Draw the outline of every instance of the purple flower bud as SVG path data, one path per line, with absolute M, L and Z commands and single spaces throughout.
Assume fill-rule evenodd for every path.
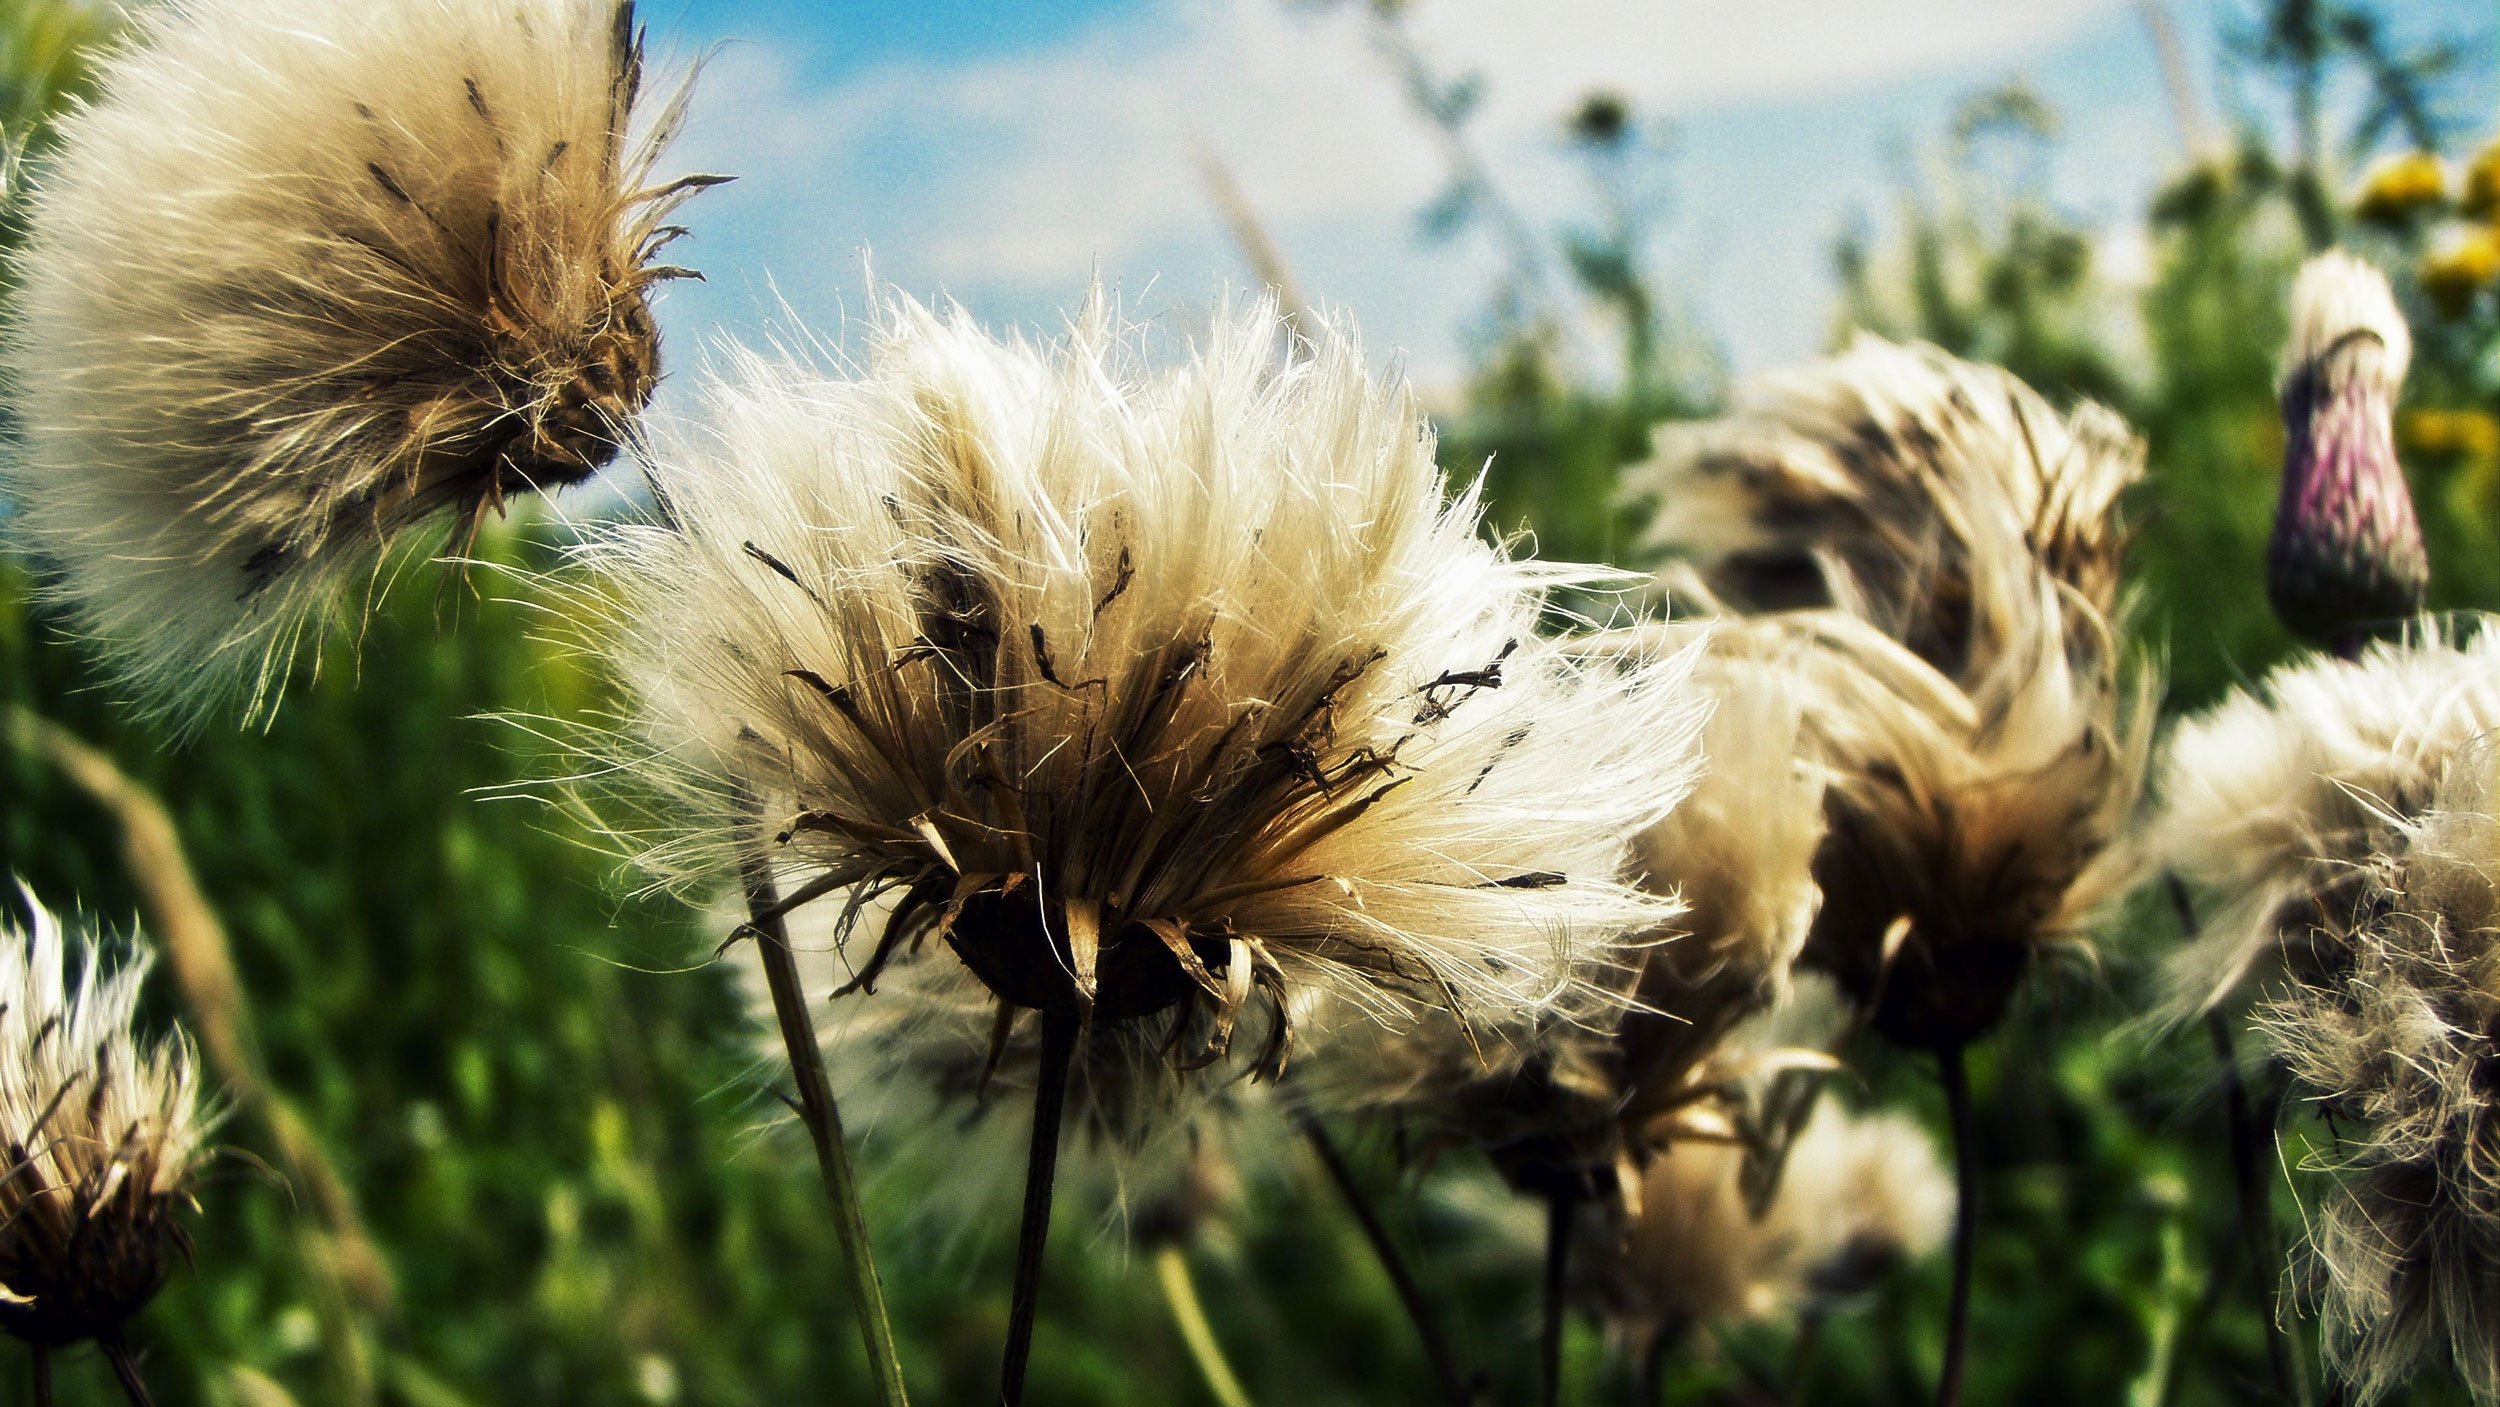
M 2383 274 L 2358 258 L 2335 250 L 2310 261 L 2293 288 L 2293 330 L 2279 396 L 2287 439 L 2282 487 L 2267 560 L 2268 599 L 2287 628 L 2312 642 L 2342 648 L 2379 623 L 2412 616 L 2421 608 L 2429 571 L 2422 535 L 2395 447 L 2391 409 L 2410 363 L 2411 337 Z

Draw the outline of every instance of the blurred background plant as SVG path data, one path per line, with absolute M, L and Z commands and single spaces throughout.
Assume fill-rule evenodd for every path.
M 404 591 L 361 642 L 338 642 L 265 734 L 210 734 L 178 752 L 113 709 L 15 565 L 0 566 L 0 699 L 86 739 L 163 802 L 230 941 L 267 1070 L 360 1207 L 397 1306 L 323 1304 L 302 1262 L 315 1203 L 258 1126 L 206 1192 L 197 1257 L 140 1325 L 159 1402 L 246 1407 L 355 1401 L 360 1373 L 377 1401 L 419 1407 L 548 1402 L 753 1405 L 821 1401 L 864 1379 L 806 1147 L 781 1120 L 751 1017 L 700 919 L 636 896 L 584 849 L 575 817 L 476 797 L 544 767 L 482 713 L 596 710 L 607 686 L 535 638 L 533 606 L 483 568 L 469 593 Z M 2390 268 L 2420 341 L 2399 432 L 2432 551 L 2434 607 L 2500 606 L 2500 138 L 2459 43 L 2398 47 L 2372 4 L 2263 0 L 2238 12 L 2213 113 L 2171 49 L 2180 161 L 2139 212 L 2147 269 L 2122 282 L 2098 233 L 2049 179 L 2060 114 L 2019 84 L 1974 93 L 1885 207 L 1835 236 L 1835 343 L 1861 328 L 2003 363 L 2060 403 L 2093 396 L 2122 410 L 2152 445 L 2134 556 L 2142 645 L 2167 656 L 2171 708 L 2199 706 L 2287 653 L 2261 588 L 2282 441 L 2273 393 L 2289 278 L 2306 252 L 2341 240 Z M 2174 941 L 2168 915 L 2147 908 L 2102 968 L 2035 985 L 2003 1039 L 1974 1058 L 1988 1203 L 1968 1401 L 2151 1406 L 2275 1401 L 2204 1046 L 2146 1032 L 2147 960 Z M 1725 359 L 1685 307 L 1660 234 L 1676 216 L 1673 131 L 1617 93 L 1595 92 L 1552 116 L 1551 140 L 1586 176 L 1578 209 L 1522 210 L 1469 132 L 1488 79 L 1435 71 L 1398 0 L 1339 0 L 1366 7 L 1377 52 L 1445 157 L 1447 184 L 1417 219 L 1419 240 L 1488 239 L 1501 255 L 1474 324 L 1473 372 L 1442 414 L 1444 463 L 1458 476 L 1491 464 L 1492 517 L 1560 558 L 1619 558 L 1631 528 L 1615 484 L 1660 421 L 1709 413 L 1728 395 Z M 1385 1278 L 1313 1164 L 1289 1157 L 1189 1248 L 1210 1322 L 1254 1402 L 1421 1402 L 1431 1382 Z M 1940 1351 L 1945 1266 L 1899 1274 L 1853 1315 L 1732 1326 L 1667 1365 L 1670 1401 L 1886 1403 L 1923 1400 Z M 1380 1201 L 1452 1330 L 1509 1401 L 1530 1383 L 1536 1213 L 1457 1158 Z M 864 1154 L 904 1358 L 920 1401 L 981 1401 L 1003 1321 L 1004 1230 L 966 1235 L 879 1167 L 877 1130 Z M 1053 1244 L 1055 1284 L 1030 1398 L 1037 1403 L 1199 1400 L 1199 1380 L 1144 1259 L 1072 1227 Z M 0 870 L 119 925 L 144 908 L 117 820 L 43 755 L 0 748 Z M 0 0 L 0 130 L 40 150 L 43 118 L 78 90 L 113 12 L 78 0 Z M 1849 1049 L 1865 1100 L 1943 1119 L 1926 1073 L 1867 1044 Z M 1589 1401 L 1625 1395 L 1634 1366 L 1592 1326 L 1574 1327 L 1568 1375 Z M 503 563 L 547 562 L 562 525 L 520 513 L 480 549 Z M 63 1365 L 65 1404 L 114 1401 L 100 1361 Z M 1394 1185 L 1385 1134 L 1348 1148 L 1375 1189 Z M 2413 1402 L 2463 1402 L 2448 1384 L 2425 1382 Z M 2278 1181 L 2276 1215 L 2288 1230 L 2301 1213 Z

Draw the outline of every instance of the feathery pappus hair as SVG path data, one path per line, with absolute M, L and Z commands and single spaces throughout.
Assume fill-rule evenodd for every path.
M 1448 1021 L 1429 1021 L 1411 1030 L 1346 1032 L 1317 1055 L 1297 1093 L 1317 1113 L 1394 1119 L 1411 1155 L 1425 1161 L 1457 1147 L 1482 1148 L 1515 1188 L 1594 1197 L 1611 1213 L 1637 1202 L 1641 1167 L 1658 1148 L 1684 1136 L 1754 1141 L 1737 1084 L 1761 1063 L 1725 1049 L 1731 1030 L 1781 999 L 1818 905 L 1812 866 L 1823 831 L 1823 774 L 1803 731 L 1804 698 L 1789 641 L 1740 620 L 1602 632 L 1590 649 L 1698 648 L 1695 685 L 1714 708 L 1703 741 L 1706 771 L 1692 793 L 1665 818 L 1634 837 L 1633 871 L 1644 885 L 1687 906 L 1665 932 L 1616 960 L 1602 980 L 1629 999 L 1550 1016 L 1530 1030 L 1474 1041 Z
M 1692 784 L 1703 712 L 1685 657 L 1652 652 L 1594 658 L 1536 631 L 1548 587 L 1610 580 L 1600 571 L 1519 560 L 1480 537 L 1475 493 L 1448 495 L 1410 391 L 1369 374 L 1353 341 L 1331 330 L 1289 352 L 1271 306 L 1225 313 L 1192 357 L 1156 371 L 1099 301 L 1060 344 L 1029 346 L 900 301 L 883 320 L 865 375 L 838 381 L 788 361 L 741 354 L 709 392 L 701 430 L 659 451 L 651 470 L 666 521 L 607 530 L 582 550 L 596 580 L 582 613 L 631 694 L 624 727 L 603 746 L 617 774 L 657 784 L 645 864 L 667 880 L 718 876 L 745 845 L 767 845 L 792 906 L 839 894 L 854 919 L 875 896 L 898 895 L 866 954 L 845 950 L 865 991 L 898 955 L 941 941 L 997 1000 L 1002 1043 L 1018 1009 L 1119 1024 L 1155 1018 L 1184 1065 L 1221 1059 L 1253 1004 L 1289 1019 L 1299 992 L 1326 990 L 1383 1021 L 1443 1008 L 1467 1024 L 1507 1022 L 1583 991 L 1590 960 L 1676 908 L 1621 877 L 1629 837 L 1667 812 Z M 1294 1023 L 1276 1018 L 1251 1067 L 1280 1071 Z
M 2307 1165 L 2332 1179 L 2310 1218 L 2309 1247 L 2328 1361 L 2341 1371 L 2356 1405 L 2376 1401 L 2427 1364 L 2445 1360 L 2481 1405 L 2500 1401 L 2500 1181 L 2500 885 L 2500 750 L 2479 744 L 2452 755 L 2428 809 L 2394 824 L 2368 865 L 2361 915 L 2348 936 L 2349 961 L 2340 971 L 2292 982 L 2258 1011 L 2258 1026 L 2312 1105 L 2327 1115 L 2329 1142 Z
M 1823 898 L 1803 959 L 1834 974 L 1890 1040 L 1923 1049 L 1959 1046 L 1996 1025 L 2033 958 L 2053 946 L 2079 946 L 2088 916 L 2120 887 L 2125 853 L 2117 843 L 2147 767 L 2152 713 L 2150 671 L 2127 668 L 2117 624 L 2124 535 L 2117 500 L 2142 471 L 2142 448 L 2111 413 L 2091 405 L 2062 416 L 2014 376 L 1926 349 L 1861 338 L 1845 355 L 1769 380 L 1728 421 L 1663 434 L 1648 479 L 1660 503 L 1652 543 L 1704 549 L 1678 570 L 1759 609 L 1752 620 L 1800 640 L 1809 734 L 1828 772 L 1825 837 L 1813 870 Z
M 2207 900 L 2199 936 L 2165 963 L 2171 1002 L 2181 1012 L 2210 1009 L 2253 983 L 2264 984 L 2282 972 L 2317 975 L 2342 963 L 2346 937 L 2360 914 L 2366 863 L 2428 806 L 2449 758 L 2500 728 L 2500 636 L 2485 623 L 2421 620 L 2404 640 L 2372 643 L 2353 661 L 2314 655 L 2279 666 L 2260 683 L 2177 725 L 2163 751 L 2156 810 L 2140 841 L 2148 863 L 2169 869 Z
M 2286 438 L 2284 469 L 2267 559 L 2268 600 L 2289 630 L 2317 644 L 2338 647 L 2370 628 L 2402 622 L 2420 610 L 2430 577 L 2426 548 L 2396 447 L 2392 411 L 2411 361 L 2412 337 L 2383 273 L 2344 250 L 2314 256 L 2301 270 L 2292 292 L 2292 335 L 2285 350 L 2279 397 Z
M 684 90 L 646 124 L 635 119 L 645 62 L 630 0 L 175 0 L 139 12 L 131 42 L 102 63 L 99 97 L 68 112 L 30 185 L 14 306 L 0 349 L 17 431 L 0 468 L 19 534 L 58 569 L 53 593 L 140 705 L 182 725 L 235 705 L 255 716 L 274 704 L 297 648 L 376 582 L 395 546 L 468 533 L 512 496 L 582 481 L 613 457 L 659 376 L 652 288 L 689 271 L 656 262 L 677 205 L 715 176 L 654 183 L 652 165 L 683 118 Z
M 188 1040 L 178 1033 L 159 1043 L 144 1042 L 134 1029 L 134 1012 L 150 960 L 144 951 L 110 972 L 94 939 L 73 936 L 29 894 L 27 925 L 0 924 L 0 1331 L 40 1345 L 64 1345 L 111 1336 L 153 1298 L 190 1241 L 178 1217 L 188 1205 L 208 1128 Z
M 1744 1186 L 1744 1150 L 1730 1143 L 1682 1142 L 1664 1151 L 1646 1170 L 1636 1213 L 1620 1233 L 1591 1227 L 1580 1292 L 1595 1308 L 1625 1327 L 1646 1332 L 1777 1319 L 1846 1308 L 1872 1291 L 1898 1267 L 1932 1253 L 1942 1242 L 1953 1217 L 1954 1190 L 1927 1133 L 1903 1114 L 1851 1114 L 1825 1099 L 1789 1152 L 1785 1177 L 1757 1214 Z

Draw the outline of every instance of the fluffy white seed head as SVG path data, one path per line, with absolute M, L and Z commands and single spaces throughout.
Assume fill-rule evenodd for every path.
M 2201 934 L 2166 964 L 2174 1008 L 2207 1009 L 2286 964 L 2298 970 L 2333 961 L 2356 918 L 2364 862 L 2387 848 L 2405 820 L 2423 813 L 2450 757 L 2500 727 L 2500 634 L 2485 628 L 2471 633 L 2426 621 L 2406 641 L 2373 643 L 2356 661 L 2314 655 L 2276 668 L 2256 689 L 2240 691 L 2176 728 L 2163 753 L 2158 809 L 2143 839 L 2147 861 L 2183 877 L 2199 895 Z
M 1937 1248 L 1951 1222 L 1954 1194 L 1929 1137 L 1915 1122 L 1898 1114 L 1854 1115 L 1824 1100 L 1794 1145 L 1780 1187 L 1759 1216 L 1753 1212 L 1741 1177 L 1744 1153 L 1737 1145 L 1690 1142 L 1677 1145 L 1649 1165 L 1629 1234 L 1600 1240 L 1589 1291 L 1610 1314 L 1637 1327 L 1767 1320 L 1845 1307 L 1876 1287 L 1890 1271 Z
M 26 895 L 31 921 L 23 928 L 0 924 L 0 1331 L 43 1344 L 73 1343 L 111 1333 L 152 1298 L 188 1241 L 176 1217 L 187 1201 L 207 1130 L 188 1040 L 179 1035 L 150 1045 L 134 1031 L 134 1012 L 149 960 L 144 952 L 109 972 L 94 939 L 67 934 L 59 920 Z
M 673 206 L 708 178 L 652 187 L 647 175 L 681 108 L 672 102 L 641 140 L 629 133 L 643 65 L 631 0 L 174 0 L 139 11 L 132 42 L 101 65 L 98 98 L 67 114 L 32 183 L 12 317 L 0 347 L 18 438 L 0 465 L 18 533 L 58 568 L 57 596 L 140 704 L 182 723 L 235 703 L 254 713 L 273 702 L 299 644 L 376 582 L 389 549 L 475 523 L 510 496 L 581 480 L 610 458 L 658 375 L 650 286 L 681 271 L 652 263 Z
M 2329 1141 L 2310 1161 L 2331 1183 L 2311 1215 L 2310 1258 L 2322 1307 L 2324 1347 L 2362 1405 L 2377 1400 L 2430 1363 L 2446 1360 L 2481 1404 L 2500 1402 L 2500 1292 L 2491 1271 L 2500 1254 L 2500 966 L 2500 752 L 2482 744 L 2453 753 L 2426 809 L 2391 824 L 2366 862 L 2359 916 L 2344 940 L 2346 962 L 2290 981 L 2259 1013 L 2259 1026 L 2312 1103 L 2329 1115 Z
M 863 377 L 837 381 L 784 361 L 741 355 L 708 394 L 702 430 L 661 449 L 651 469 L 666 521 L 611 530 L 589 547 L 601 649 L 622 665 L 632 696 L 625 733 L 604 745 L 619 772 L 658 784 L 644 861 L 667 880 L 717 877 L 760 835 L 792 895 L 900 896 L 852 959 L 869 978 L 886 956 L 943 941 L 1007 1007 L 1090 1012 L 1099 1024 L 1176 1014 L 1175 1051 L 1221 1053 L 1244 1011 L 1322 988 L 1387 1021 L 1438 1008 L 1471 1023 L 1513 1022 L 1582 990 L 1589 961 L 1676 908 L 1622 878 L 1628 841 L 1690 788 L 1703 712 L 1682 656 L 1592 655 L 1537 634 L 1545 587 L 1593 575 L 1514 559 L 1479 536 L 1474 495 L 1448 496 L 1409 391 L 1369 375 L 1354 344 L 1334 331 L 1285 356 L 1272 309 L 1229 314 L 1181 366 L 1154 371 L 1099 311 L 1056 347 L 1024 346 L 905 304 L 890 312 Z
M 2037 953 L 2075 940 L 2119 878 L 2118 838 L 2148 762 L 2150 679 L 2124 670 L 2117 629 L 2122 541 L 2117 499 L 2141 472 L 2142 450 L 2115 416 L 2092 406 L 2062 416 L 2013 376 L 1926 349 L 1862 338 L 1843 356 L 1764 382 L 1725 421 L 1662 434 L 1648 483 L 1660 501 L 1652 543 L 1693 555 L 1680 569 L 1739 607 L 1784 607 L 1752 619 L 1798 640 L 1809 739 L 1828 771 L 1827 832 L 1814 871 L 1824 896 L 1805 959 L 1836 974 L 1892 1039 L 1926 1047 L 1961 1043 L 1991 1027 Z
M 2282 373 L 2287 382 L 2305 371 L 2331 363 L 2333 378 L 2366 377 L 2392 399 L 2410 370 L 2412 337 L 2385 275 L 2372 264 L 2343 250 L 2332 250 L 2310 259 L 2299 272 L 2292 294 L 2292 331 L 2284 352 Z

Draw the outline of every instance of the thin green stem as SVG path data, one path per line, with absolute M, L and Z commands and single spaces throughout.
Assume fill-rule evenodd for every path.
M 1002 1360 L 1000 1400 L 1002 1407 L 1018 1407 L 1022 1400 L 1039 1297 L 1039 1285 L 1047 1239 L 1067 1087 L 1083 1019 L 1074 1009 L 1052 1009 L 1042 1012 L 1042 1039 L 1026 1182 L 1014 1273 L 1008 1336 Z
M 1962 1391 L 1967 1355 L 1971 1293 L 1975 1266 L 1979 1212 L 1972 1110 L 1963 1047 L 1953 1045 L 1938 1052 L 1939 1075 L 1944 1088 L 1953 1137 L 1957 1191 L 1957 1204 L 1953 1243 L 1953 1276 L 1944 1359 L 1936 1396 L 1937 1407 L 1957 1407 Z
M 1157 1277 L 1176 1326 L 1211 1397 L 1222 1407 L 1251 1407 L 1250 1399 L 1222 1350 L 1198 1296 L 1185 1253 L 1179 1245 L 1167 1242 L 1152 1253 Z
M 1375 1257 L 1389 1279 L 1418 1336 L 1447 1403 L 1455 1407 L 1472 1407 L 1475 1398 L 1421 1287 L 1333 1141 L 1315 1118 L 1304 1118 L 1303 1131 L 1334 1186 L 1353 1213 Z
M 908 1399 L 870 1240 L 856 1173 L 849 1157 L 838 1110 L 784 922 L 777 914 L 778 895 L 766 854 L 760 845 L 749 848 L 742 860 L 742 877 L 758 952 L 797 1089 L 796 1109 L 811 1136 L 851 1284 L 853 1301 L 880 1407 L 906 1407 Z
M 132 1407 L 153 1407 L 151 1396 L 140 1374 L 135 1357 L 129 1351 L 126 1343 L 118 1337 L 110 1337 L 101 1341 L 99 1345 Z
M 2252 1288 L 2261 1308 L 2269 1364 L 2279 1398 L 2289 1404 L 2306 1403 L 2310 1394 L 2278 1312 L 2279 1270 L 2285 1256 L 2276 1230 L 2262 1156 L 2263 1146 L 2270 1139 L 2272 1118 L 2260 1121 L 2241 1070 L 2228 1017 L 2218 1009 L 2206 1012 L 2204 1022 L 2223 1086 L 2231 1168 L 2235 1186 L 2242 1248 L 2248 1262 Z M 2182 934 L 2192 940 L 2202 932 L 2191 895 L 2176 873 L 2164 877 Z

